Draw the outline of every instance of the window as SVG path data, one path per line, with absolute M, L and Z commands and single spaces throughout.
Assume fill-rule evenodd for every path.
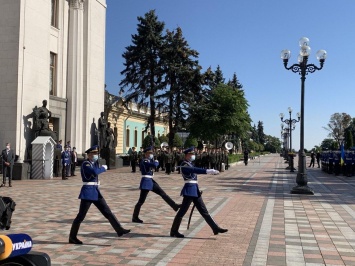
M 130 131 L 128 127 L 126 130 L 126 147 L 130 147 Z
M 50 95 L 54 95 L 55 96 L 57 95 L 56 86 L 57 82 L 56 81 L 56 67 L 57 55 L 53 53 L 50 53 L 50 78 L 49 91 Z
M 58 0 L 51 0 L 51 26 L 56 27 L 57 29 L 58 25 Z
M 134 146 L 137 147 L 138 145 L 138 133 L 136 129 L 135 128 L 134 135 Z
M 144 131 L 142 131 L 141 140 L 142 143 L 141 146 L 144 146 L 142 145 L 144 141 L 145 135 Z

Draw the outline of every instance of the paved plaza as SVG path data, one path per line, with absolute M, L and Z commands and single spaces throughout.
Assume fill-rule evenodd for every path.
M 81 176 L 71 177 L 68 181 L 57 178 L 50 180 L 33 180 L 13 181 L 13 187 L 0 188 L 0 196 L 11 196 L 17 204 L 13 217 L 11 229 L 4 233 L 27 233 L 33 238 L 34 245 L 33 250 L 45 252 L 51 256 L 52 265 L 92 266 L 105 265 L 349 265 L 355 265 L 355 177 L 334 176 L 324 173 L 318 168 L 307 169 L 310 187 L 315 191 L 315 195 L 290 195 L 290 190 L 295 184 L 296 173 L 291 173 L 285 169 L 286 165 L 279 155 L 271 154 L 250 161 L 248 166 L 239 163 L 217 176 L 199 175 L 199 186 L 204 191 L 203 198 L 209 211 L 220 226 L 229 230 L 226 234 L 215 235 L 195 209 L 189 230 L 186 229 L 189 211 L 184 219 L 179 232 L 185 234 L 185 239 L 170 238 L 169 233 L 175 213 L 157 194 L 150 193 L 141 211 L 140 218 L 144 220 L 144 224 L 131 223 L 132 212 L 139 195 L 140 173 L 131 173 L 129 166 L 109 171 L 100 175 L 101 190 L 108 204 L 125 228 L 131 229 L 131 233 L 119 238 L 106 220 L 93 205 L 79 231 L 78 237 L 85 245 L 76 245 L 68 244 L 68 236 L 71 224 L 78 211 L 79 203 L 78 196 L 81 186 Z M 175 172 L 170 175 L 160 172 L 155 174 L 155 179 L 166 192 L 176 201 L 181 202 L 180 192 L 183 185 L 182 177 Z

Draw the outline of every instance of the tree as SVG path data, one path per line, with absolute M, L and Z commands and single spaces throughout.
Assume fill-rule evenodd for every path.
M 160 147 L 160 143 L 161 144 L 158 138 L 154 138 L 155 143 L 156 144 L 152 145 L 152 139 L 151 135 L 147 135 L 144 139 L 142 145 L 142 146 L 144 149 L 150 146 L 153 146 L 153 148 L 158 147 Z
M 351 149 L 353 146 L 353 139 L 352 132 L 350 130 L 346 130 L 345 133 L 345 146 L 344 144 L 345 149 Z
M 232 87 L 239 90 L 242 90 L 243 86 L 239 81 L 237 78 L 236 72 L 235 74 L 234 72 L 232 79 L 233 80 L 228 81 L 228 83 L 227 84 Z
M 198 52 L 190 48 L 182 33 L 182 29 L 179 27 L 174 31 L 167 30 L 166 37 L 164 43 L 162 57 L 162 61 L 164 69 L 165 78 L 164 82 L 165 86 L 165 91 L 158 97 L 161 101 L 161 106 L 168 111 L 169 136 L 169 145 L 173 144 L 175 133 L 184 126 L 187 112 L 187 106 L 200 94 L 202 78 L 200 72 L 201 68 L 198 63 Z
M 148 119 L 146 129 L 151 128 L 151 133 L 154 139 L 155 133 L 155 122 L 156 106 L 155 97 L 162 84 L 162 79 L 164 70 L 161 63 L 161 59 L 162 47 L 164 39 L 163 35 L 164 23 L 159 21 L 154 10 L 151 10 L 142 17 L 138 17 L 139 23 L 137 29 L 138 34 L 132 34 L 132 44 L 128 46 L 122 56 L 125 60 L 124 64 L 125 68 L 121 73 L 125 78 L 120 82 L 121 89 L 119 90 L 124 93 L 126 88 L 125 103 L 127 103 L 133 100 L 140 106 L 150 106 L 150 115 Z
M 326 139 L 324 139 L 321 144 L 320 146 L 323 151 L 326 150 L 332 150 L 332 147 L 335 145 L 333 144 L 337 142 L 332 139 L 328 138 Z
M 222 70 L 221 70 L 219 65 L 218 65 L 216 70 L 214 74 L 213 88 L 217 86 L 222 83 L 223 85 L 225 82 L 225 77 L 224 79 L 223 74 Z
M 345 113 L 334 113 L 331 117 L 329 122 L 326 127 L 322 127 L 326 130 L 329 131 L 328 137 L 332 137 L 340 146 L 340 138 L 344 137 L 345 129 L 349 127 L 351 122 L 351 116 Z
M 176 133 L 174 136 L 173 145 L 173 147 L 183 147 L 183 142 L 180 136 Z
M 262 121 L 258 121 L 257 131 L 257 135 L 258 137 L 259 143 L 264 144 L 265 144 L 265 136 L 264 132 L 263 123 Z
M 250 124 L 251 120 L 247 111 L 248 105 L 247 101 L 240 92 L 225 84 L 220 84 L 212 90 L 200 101 L 194 104 L 190 108 L 190 113 L 188 129 L 191 135 L 199 139 L 204 140 L 215 141 L 220 136 L 226 135 L 232 132 L 241 137 L 247 137 L 250 130 Z
M 279 138 L 268 135 L 266 135 L 266 142 L 264 147 L 265 151 L 267 151 L 273 153 L 277 153 L 281 151 L 281 140 L 280 142 Z
M 187 148 L 192 146 L 197 147 L 198 143 L 198 141 L 190 134 L 187 138 L 184 144 L 184 147 Z

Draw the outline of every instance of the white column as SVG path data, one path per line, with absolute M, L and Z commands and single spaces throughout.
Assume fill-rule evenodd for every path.
M 77 152 L 80 153 L 83 151 L 82 143 L 83 127 L 83 109 L 83 58 L 83 14 L 84 0 L 69 0 L 69 25 L 68 48 L 68 64 L 67 87 L 67 96 L 68 100 L 67 105 L 66 141 L 70 140 L 73 146 L 77 147 Z

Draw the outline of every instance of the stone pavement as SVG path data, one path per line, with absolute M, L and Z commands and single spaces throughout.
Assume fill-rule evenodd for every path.
M 355 177 L 350 178 L 326 174 L 318 168 L 308 169 L 309 184 L 316 193 L 312 196 L 300 195 L 292 195 L 288 193 L 295 184 L 296 173 L 290 173 L 280 156 L 274 154 L 257 158 L 245 166 L 239 163 L 217 176 L 199 175 L 199 187 L 204 190 L 203 197 L 207 207 L 214 218 L 221 227 L 230 229 L 228 233 L 215 236 L 196 210 L 194 213 L 189 230 L 186 229 L 188 217 L 186 214 L 179 232 L 186 234 L 184 239 L 170 238 L 169 233 L 175 213 L 157 194 L 150 193 L 142 208 L 140 218 L 144 220 L 143 224 L 130 223 L 132 212 L 139 195 L 138 187 L 140 180 L 140 173 L 131 173 L 128 167 L 112 170 L 100 175 L 101 190 L 108 204 L 124 227 L 133 230 L 123 237 L 118 237 L 106 220 L 93 205 L 80 229 L 78 237 L 83 241 L 85 245 L 72 245 L 67 243 L 71 223 L 77 213 L 79 205 L 78 197 L 82 179 L 78 176 L 65 180 L 55 178 L 51 180 L 33 180 L 13 181 L 13 187 L 0 188 L 0 196 L 11 196 L 17 204 L 11 229 L 3 233 L 28 233 L 33 239 L 34 245 L 33 250 L 49 253 L 53 265 L 91 266 L 106 265 L 294 265 L 355 265 Z M 181 176 L 175 173 L 169 175 L 159 172 L 154 177 L 163 189 L 176 201 L 181 201 L 180 192 L 183 182 Z

